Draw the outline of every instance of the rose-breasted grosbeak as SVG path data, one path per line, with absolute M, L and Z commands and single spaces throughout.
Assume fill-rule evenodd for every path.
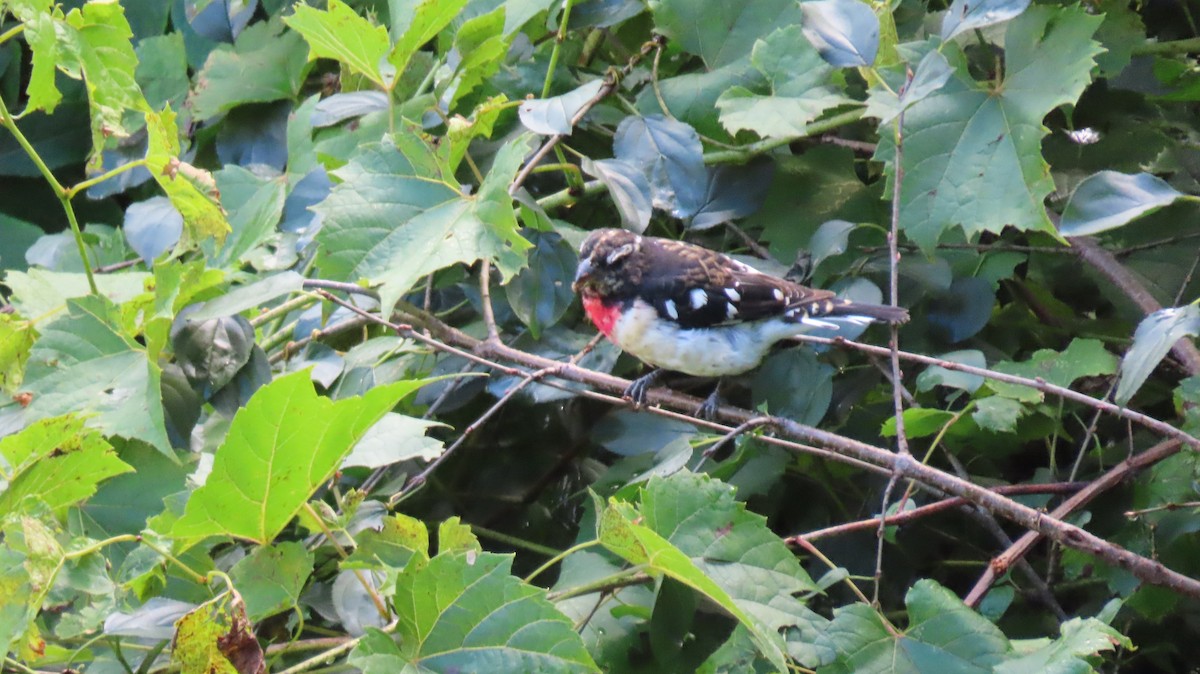
M 725 255 L 694 244 L 643 236 L 621 229 L 602 229 L 592 232 L 583 243 L 573 289 L 581 295 L 584 310 L 599 330 L 619 348 L 660 369 L 634 381 L 624 394 L 639 403 L 664 369 L 709 378 L 743 373 L 757 366 L 775 343 L 817 327 L 837 327 L 835 322 L 818 320 L 821 316 L 854 323 L 881 321 L 900 323 L 908 321 L 908 312 L 901 308 L 838 299 L 832 291 L 813 289 L 762 273 Z M 716 389 L 698 412 L 701 416 L 712 417 L 720 401 Z

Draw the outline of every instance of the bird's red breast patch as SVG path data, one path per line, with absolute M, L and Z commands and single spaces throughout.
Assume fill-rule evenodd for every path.
M 586 292 L 582 298 L 582 304 L 587 315 L 600 332 L 611 338 L 615 324 L 619 317 L 620 309 L 618 303 L 606 306 L 602 300 L 597 296 Z

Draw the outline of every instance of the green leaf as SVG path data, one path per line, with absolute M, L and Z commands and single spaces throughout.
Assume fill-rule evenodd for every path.
M 804 17 L 804 36 L 817 50 L 825 61 L 836 67 L 852 67 L 869 66 L 874 63 L 880 40 L 880 22 L 869 4 L 856 0 L 816 0 L 800 4 Z
M 334 401 L 316 394 L 307 372 L 302 371 L 283 376 L 258 390 L 235 416 L 226 439 L 217 451 L 212 472 L 205 484 L 190 495 L 184 514 L 175 524 L 170 535 L 182 538 L 228 535 L 264 544 L 273 540 L 321 485 L 329 479 L 363 434 L 401 399 L 424 384 L 422 380 L 408 380 L 374 388 L 363 397 Z
M 131 41 L 132 33 L 120 3 L 91 2 L 67 14 L 66 23 L 75 31 L 63 31 L 59 38 L 65 38 L 61 48 L 69 54 L 68 63 L 76 60 L 82 72 L 88 94 L 92 120 L 92 157 L 89 163 L 92 169 L 98 169 L 101 161 L 100 154 L 109 136 L 126 136 L 130 132 L 125 128 L 123 119 L 127 111 L 150 112 L 149 107 L 135 79 L 137 60 Z
M 793 595 L 804 592 L 814 592 L 818 589 L 780 539 L 767 528 L 763 517 L 747 512 L 744 505 L 734 500 L 732 488 L 708 477 L 682 472 L 667 478 L 653 477 L 641 491 L 640 510 L 623 503 L 611 503 L 601 516 L 600 539 L 604 546 L 633 564 L 648 564 L 651 571 L 668 575 L 709 597 L 748 628 L 763 656 L 778 664 L 784 655 L 778 630 L 795 627 L 812 640 L 822 620 Z
M 25 20 L 25 39 L 32 53 L 32 69 L 26 91 L 28 98 L 26 110 L 41 110 L 51 114 L 63 98 L 55 83 L 55 79 L 58 63 L 61 57 L 56 28 L 61 25 L 61 13 L 38 12 Z
M 1063 212 L 1059 232 L 1064 236 L 1078 236 L 1091 235 L 1119 227 L 1170 204 L 1183 195 L 1160 178 L 1147 173 L 1129 175 L 1113 171 L 1099 171 L 1079 184 Z
M 412 57 L 421 47 L 439 34 L 458 14 L 467 5 L 467 0 L 422 0 L 412 11 L 411 18 L 403 32 L 396 41 L 387 57 L 389 62 L 395 69 L 397 75 L 402 74 Z
M 801 24 L 801 11 L 798 3 L 787 0 L 752 0 L 742 3 L 713 3 L 702 0 L 651 0 L 649 5 L 654 17 L 656 30 L 682 46 L 686 51 L 700 56 L 710 69 L 716 69 L 734 62 L 750 53 L 756 41 L 778 28 Z
M 349 663 L 369 674 L 405 671 L 438 672 L 482 671 L 509 672 L 591 672 L 598 671 L 570 620 L 544 598 L 544 590 L 526 584 L 509 574 L 512 557 L 488 553 L 458 552 L 438 555 L 427 562 L 415 557 L 398 577 L 393 603 L 398 615 L 397 640 L 372 628 L 349 657 Z
M 314 555 L 299 542 L 291 541 L 258 547 L 231 568 L 229 574 L 245 603 L 245 609 L 250 620 L 256 622 L 275 614 L 297 607 L 301 591 L 313 570 Z
M 871 87 L 867 102 L 867 115 L 879 118 L 881 126 L 889 124 L 902 112 L 941 89 L 954 74 L 954 70 L 941 52 L 930 43 L 930 49 L 917 65 L 910 81 L 905 84 L 900 77 L 896 78 L 896 84 L 903 87 L 898 95 L 894 89 L 881 86 Z
M 1118 648 L 1133 649 L 1132 641 L 1115 629 L 1095 618 L 1077 618 L 1062 623 L 1059 628 L 1060 638 L 1033 640 L 1038 647 L 1025 655 L 1000 664 L 994 670 L 995 674 L 1022 674 L 1028 672 L 1038 672 L 1042 674 L 1071 674 L 1096 671 L 1085 658 Z
M 833 665 L 820 671 L 824 674 L 923 674 L 933 671 L 942 674 L 988 674 L 1010 650 L 1007 640 L 997 627 L 967 607 L 948 590 L 929 580 L 919 580 L 909 591 L 905 599 L 909 612 L 909 627 L 901 634 L 892 634 L 875 610 L 865 604 L 852 604 L 835 610 L 827 635 L 835 645 L 839 657 Z
M 236 315 L 248 309 L 264 305 L 269 302 L 283 296 L 300 291 L 303 287 L 304 277 L 293 271 L 287 271 L 267 276 L 255 282 L 235 288 L 224 294 L 205 303 L 202 307 L 187 315 L 188 320 L 199 321 Z
M 557 323 L 574 301 L 574 293 L 570 287 L 578 261 L 578 256 L 573 247 L 555 232 L 533 232 L 527 233 L 526 237 L 534 246 L 530 253 L 529 265 L 514 277 L 505 288 L 507 298 L 514 312 L 530 329 L 532 336 L 537 340 L 542 330 Z
M 11 315 L 0 315 L 0 392 L 10 396 L 16 393 L 24 377 L 25 364 L 30 354 L 30 350 L 38 335 L 32 323 Z
M 13 291 L 12 302 L 18 313 L 35 321 L 47 319 L 62 311 L 70 299 L 88 296 L 91 292 L 85 274 L 57 272 L 32 267 L 28 272 L 7 271 L 4 283 Z M 96 275 L 95 280 L 101 295 L 115 303 L 124 303 L 144 293 L 145 283 L 151 276 L 143 271 L 109 275 Z
M 211 237 L 221 242 L 231 230 L 223 210 L 220 205 L 215 183 L 209 173 L 180 161 L 179 133 L 176 124 L 174 112 L 168 107 L 160 113 L 149 112 L 145 115 L 149 139 L 146 158 L 147 167 L 184 219 L 185 231 L 192 241 L 202 241 Z
M 941 29 L 941 40 L 947 41 L 964 32 L 981 28 L 1009 20 L 1021 14 L 1030 5 L 1030 0 L 983 0 L 977 1 L 955 0 L 943 18 Z
M 755 410 L 764 405 L 773 414 L 783 416 L 805 424 L 817 424 L 825 416 L 832 399 L 834 369 L 827 364 L 820 362 L 812 351 L 803 349 L 790 349 L 771 354 L 754 374 L 751 385 Z
M 1041 154 L 1042 118 L 1057 106 L 1074 102 L 1088 82 L 1099 46 L 1090 38 L 1102 20 L 1078 7 L 1034 6 L 1008 25 L 1005 38 L 1004 81 L 995 89 L 970 78 L 963 55 L 949 47 L 943 50 L 956 72 L 945 85 L 907 110 L 904 131 L 904 177 L 900 200 L 900 228 L 926 251 L 931 250 L 946 229 L 960 225 L 969 237 L 1011 226 L 1021 230 L 1055 231 L 1045 212 L 1043 200 L 1055 187 Z M 890 160 L 895 146 L 890 135 L 883 136 L 876 158 Z
M 649 223 L 653 213 L 652 200 L 652 189 L 644 173 L 638 168 L 628 162 L 617 159 L 608 159 L 593 161 L 585 158 L 581 165 L 585 172 L 596 177 L 603 183 L 621 216 L 621 223 L 624 228 L 640 233 L 644 232 Z
M 581 108 L 599 93 L 604 83 L 604 79 L 593 79 L 565 94 L 543 99 L 529 99 L 522 103 L 519 109 L 519 119 L 524 126 L 534 133 L 545 135 L 563 134 L 569 135 L 573 130 L 572 120 Z
M 233 214 L 228 221 L 232 232 L 222 246 L 209 256 L 209 265 L 218 268 L 245 261 L 255 249 L 267 242 L 274 236 L 284 209 L 287 185 L 282 177 L 271 179 L 262 179 L 242 167 L 230 165 L 218 171 L 214 177 L 221 197 L 223 207 Z
M 1181 339 L 1200 335 L 1200 306 L 1193 304 L 1182 307 L 1168 308 L 1153 312 L 1140 322 L 1134 335 L 1133 344 L 1121 361 L 1121 377 L 1114 398 L 1116 404 L 1123 405 L 1128 402 L 1175 343 Z
M 138 62 L 135 74 L 149 105 L 152 109 L 159 109 L 170 104 L 174 108 L 180 108 L 185 102 L 190 86 L 184 41 L 178 32 L 144 38 L 139 41 L 135 50 Z
M 232 600 L 232 594 L 224 593 L 210 602 L 201 605 L 175 622 L 175 633 L 171 643 L 171 658 L 185 674 L 234 674 L 262 671 L 264 666 L 261 648 L 252 632 L 243 605 Z M 236 658 L 238 664 L 245 669 L 240 669 L 231 661 L 231 657 Z
M 984 380 L 983 376 L 952 370 L 938 365 L 934 365 L 927 368 L 918 375 L 916 383 L 918 391 L 923 392 L 929 391 L 938 386 L 943 386 L 965 390 L 969 393 L 973 393 L 983 384 Z M 986 358 L 981 351 L 972 349 L 946 353 L 936 357 L 943 360 L 979 368 L 987 368 Z
M 955 417 L 954 413 L 930 408 L 907 408 L 903 413 L 905 431 L 907 438 L 915 438 L 926 437 L 938 433 Z M 880 434 L 886 437 L 896 437 L 896 417 L 889 417 L 884 423 Z
M 389 143 L 367 145 L 351 163 L 334 174 L 343 181 L 317 209 L 326 217 L 317 239 L 319 245 L 318 264 L 326 276 L 340 281 L 364 278 L 380 285 L 381 304 L 386 312 L 426 274 L 456 263 L 470 263 L 482 257 L 492 258 L 505 277 L 511 277 L 524 262 L 524 252 L 532 245 L 519 236 L 507 186 L 522 159 L 524 140 L 519 138 L 502 148 L 476 197 L 464 197 L 456 186 L 439 173 L 434 155 L 410 145 L 403 152 Z
M 63 416 L 36 422 L 20 432 L 0 439 L 0 454 L 6 462 L 0 472 L 0 519 L 21 512 L 36 512 L 38 503 L 43 503 L 61 518 L 68 508 L 92 496 L 100 483 L 109 478 L 134 469 L 121 461 L 108 443 L 93 429 L 85 429 L 83 419 L 72 416 Z
M 458 517 L 454 516 L 442 521 L 438 528 L 438 548 L 439 554 L 457 552 L 482 552 L 482 547 L 469 526 L 462 524 Z
M 374 469 L 413 459 L 430 461 L 441 455 L 444 445 L 442 441 L 425 435 L 429 428 L 444 425 L 437 422 L 389 412 L 361 438 L 343 462 L 343 466 L 361 466 Z
M 145 441 L 173 460 L 174 456 L 166 434 L 159 382 L 160 369 L 148 359 L 146 351 L 119 327 L 118 308 L 103 297 L 90 296 L 67 301 L 67 314 L 45 326 L 31 353 L 27 368 L 24 390 L 32 394 L 32 401 L 25 410 L 26 418 L 31 421 L 72 413 L 89 415 L 85 425 L 113 435 Z
M 771 95 L 758 95 L 743 87 L 733 87 L 720 96 L 716 104 L 721 111 L 720 122 L 732 133 L 748 129 L 765 138 L 804 136 L 807 132 L 807 125 L 826 110 L 851 101 L 829 85 L 834 70 L 804 36 L 801 27 L 795 25 L 780 29 L 754 44 L 751 63 L 770 81 Z
M 613 141 L 615 159 L 626 162 L 642 172 L 650 186 L 654 206 L 668 211 L 675 217 L 683 218 L 692 215 L 703 205 L 707 180 L 707 171 L 703 159 L 703 149 L 697 132 L 687 124 L 660 116 L 655 115 L 646 117 L 628 116 L 618 126 Z
M 385 76 L 380 67 L 381 63 L 388 54 L 389 42 L 386 29 L 372 24 L 360 16 L 341 0 L 329 0 L 327 10 L 319 10 L 301 3 L 296 6 L 293 14 L 283 20 L 287 25 L 301 35 L 310 45 L 309 61 L 318 58 L 332 58 L 344 64 L 350 72 L 361 74 L 383 89 L 388 89 L 393 78 Z
M 997 395 L 975 400 L 975 410 L 972 414 L 972 418 L 981 428 L 1000 433 L 1010 433 L 1015 431 L 1017 420 L 1026 413 L 1025 407 L 1020 401 Z
M 510 40 L 503 32 L 504 8 L 498 7 L 491 12 L 471 18 L 461 24 L 454 33 L 453 51 L 462 56 L 455 69 L 454 76 L 439 85 L 436 91 L 448 107 L 453 108 L 458 101 L 470 93 L 498 71 L 508 52 Z
M 296 33 L 285 30 L 284 22 L 290 25 L 303 15 L 320 12 L 300 3 L 295 15 L 281 22 L 276 20 L 260 22 L 251 25 L 239 35 L 234 45 L 222 44 L 210 53 L 196 79 L 196 87 L 190 102 L 195 120 L 207 120 L 243 104 L 289 99 L 298 94 L 308 67 L 302 38 Z M 330 11 L 335 4 L 344 7 L 340 2 L 333 0 Z
M 1117 358 L 1105 349 L 1103 343 L 1098 340 L 1075 338 L 1061 353 L 1046 348 L 1035 352 L 1029 360 L 1020 362 L 1007 361 L 998 363 L 993 367 L 996 371 L 1032 379 L 1041 379 L 1047 383 L 1068 388 L 1079 378 L 1090 376 L 1099 376 L 1115 374 L 1117 370 Z M 1040 402 L 1044 396 L 1042 392 L 1027 386 L 990 381 L 988 385 L 998 394 L 1025 402 Z
M 785 669 L 782 641 L 777 634 L 772 634 L 752 616 L 740 607 L 726 591 L 692 562 L 685 554 L 660 535 L 643 525 L 636 523 L 639 518 L 637 511 L 625 504 L 610 504 L 601 516 L 598 533 L 601 541 L 606 548 L 631 563 L 645 567 L 650 572 L 668 576 L 699 592 L 729 613 L 750 631 L 760 652 L 780 670 Z

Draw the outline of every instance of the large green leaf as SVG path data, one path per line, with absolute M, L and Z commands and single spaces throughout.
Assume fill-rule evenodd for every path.
M 1019 362 L 1004 361 L 996 364 L 994 369 L 1000 372 L 1044 381 L 1058 386 L 1069 387 L 1080 377 L 1110 375 L 1117 371 L 1117 358 L 1106 350 L 1103 343 L 1098 340 L 1076 338 L 1062 352 L 1046 349 L 1038 350 L 1028 360 Z M 1027 402 L 1040 402 L 1044 396 L 1042 392 L 1030 387 L 989 380 L 988 386 L 1001 395 Z
M 1061 637 L 1056 640 L 1041 640 L 1031 648 L 1027 646 L 1017 649 L 994 624 L 966 606 L 950 591 L 930 580 L 920 580 L 910 589 L 905 599 L 908 610 L 908 628 L 901 632 L 894 632 L 884 624 L 876 610 L 862 603 L 836 609 L 828 634 L 836 646 L 839 655 L 833 666 L 819 670 L 824 674 L 923 674 L 931 672 L 950 674 L 975 674 L 1031 672 L 1082 673 L 1093 671 L 1083 658 L 1128 642 L 1126 638 L 1095 618 L 1072 620 L 1064 623 Z
M 297 607 L 301 591 L 313 569 L 313 554 L 296 540 L 283 543 L 259 547 L 232 567 L 228 573 L 245 601 L 245 609 L 250 620 L 257 621 L 288 609 Z
M 317 241 L 320 245 L 318 263 L 325 275 L 336 280 L 367 279 L 380 285 L 381 304 L 386 312 L 425 275 L 450 265 L 491 257 L 507 278 L 524 264 L 524 252 L 533 245 L 519 235 L 507 186 L 522 161 L 526 141 L 524 135 L 504 146 L 476 196 L 464 196 L 439 166 L 434 155 L 420 141 L 407 143 L 402 151 L 389 143 L 367 145 L 351 163 L 334 174 L 343 181 L 317 209 L 326 217 Z
M 967 607 L 949 591 L 928 580 L 922 580 L 912 587 L 905 598 L 909 613 L 909 627 L 897 635 L 889 631 L 876 610 L 864 604 L 854 604 L 835 610 L 828 634 L 839 653 L 835 664 L 821 670 L 822 674 L 920 674 L 930 672 L 946 674 L 987 674 L 1003 659 L 1009 648 L 1007 640 L 997 627 Z
M 93 145 L 91 167 L 99 169 L 102 150 L 108 137 L 129 135 L 123 120 L 127 111 L 149 112 L 149 107 L 135 79 L 137 60 L 131 41 L 132 33 L 120 3 L 89 2 L 80 9 L 72 10 L 66 17 L 66 24 L 59 34 L 61 60 L 58 66 L 74 76 L 82 75 L 86 85 L 91 112 Z
M 43 503 L 60 516 L 70 507 L 94 494 L 98 485 L 106 479 L 134 469 L 118 458 L 108 443 L 93 429 L 85 429 L 83 420 L 72 415 L 35 422 L 21 432 L 0 439 L 0 453 L 5 463 L 0 469 L 0 519 L 24 511 L 37 512 L 36 502 Z
M 407 671 L 436 672 L 589 672 L 598 671 L 570 620 L 545 599 L 544 590 L 529 585 L 510 575 L 511 557 L 491 553 L 457 552 L 440 554 L 429 561 L 415 555 L 397 579 L 393 603 L 398 617 L 397 640 L 372 628 L 351 654 L 350 663 L 371 674 Z
M 1168 308 L 1157 311 L 1147 316 L 1138 326 L 1134 335 L 1134 343 L 1121 361 L 1121 378 L 1115 394 L 1115 401 L 1122 405 L 1128 402 L 1178 340 L 1200 335 L 1200 305 L 1192 304 L 1182 307 Z
M 1055 187 L 1041 154 L 1042 118 L 1057 106 L 1074 102 L 1087 84 L 1099 46 L 1090 38 L 1102 20 L 1078 7 L 1033 7 L 1009 24 L 1005 36 L 1004 79 L 998 86 L 972 80 L 961 53 L 949 46 L 942 50 L 955 68 L 955 75 L 939 90 L 911 106 L 904 115 L 904 175 L 900 199 L 900 225 L 910 238 L 929 251 L 947 229 L 960 225 L 970 238 L 984 232 L 998 232 L 1006 226 L 1054 232 L 1042 202 Z M 890 135 L 884 135 L 877 157 L 891 160 L 894 150 Z
M 714 3 L 703 0 L 652 0 L 649 4 L 654 17 L 657 30 L 679 44 L 687 51 L 700 56 L 710 69 L 716 69 L 734 62 L 749 54 L 757 40 L 780 28 L 799 24 L 801 20 L 800 4 L 787 0 L 751 0 L 740 3 Z
M 408 380 L 374 388 L 363 397 L 334 401 L 316 394 L 307 370 L 286 375 L 259 389 L 245 406 L 235 416 L 226 439 L 217 452 L 212 471 L 206 483 L 190 496 L 183 516 L 175 524 L 170 534 L 184 539 L 226 534 L 264 544 L 273 540 L 303 506 L 316 489 L 331 476 L 362 435 L 400 400 L 425 382 Z
M 814 641 L 823 619 L 808 610 L 795 594 L 813 592 L 818 589 L 780 539 L 766 527 L 764 518 L 746 511 L 744 505 L 734 500 L 732 488 L 706 476 L 683 472 L 667 478 L 653 477 L 641 491 L 640 508 L 614 501 L 601 516 L 600 539 L 605 546 L 631 563 L 647 565 L 652 572 L 664 574 L 691 587 L 721 606 L 749 629 L 762 655 L 777 666 L 783 667 L 784 649 L 779 629 L 796 628 Z M 815 650 L 805 656 L 816 659 Z
M 197 78 L 197 85 L 191 99 L 192 112 L 197 120 L 206 120 L 246 103 L 265 102 L 291 98 L 299 92 L 307 66 L 303 41 L 297 33 L 286 30 L 280 21 L 254 23 L 239 35 L 234 45 L 222 45 L 211 52 Z M 317 12 L 302 4 L 297 6 L 297 17 L 302 11 Z
M 89 415 L 86 424 L 107 434 L 145 441 L 169 457 L 174 457 L 166 433 L 159 382 L 160 370 L 156 363 L 150 361 L 144 348 L 121 329 L 117 306 L 102 297 L 91 296 L 67 301 L 67 314 L 47 325 L 31 351 L 23 389 L 33 397 L 25 412 L 27 420 L 31 421 L 72 413 Z
M 335 59 L 346 65 L 348 71 L 365 76 L 381 88 L 387 88 L 391 78 L 385 78 L 380 68 L 381 63 L 388 53 L 389 41 L 386 29 L 373 24 L 361 17 L 350 7 L 340 0 L 329 0 L 327 10 L 319 10 L 302 3 L 297 5 L 293 14 L 283 21 L 310 44 L 310 59 L 323 58 Z
M 175 113 L 168 107 L 159 113 L 146 113 L 148 140 L 146 159 L 147 167 L 155 179 L 184 219 L 185 231 L 192 241 L 202 241 L 212 237 L 221 243 L 231 229 L 219 201 L 219 195 L 212 177 L 208 172 L 194 167 L 179 160 L 181 150 Z
M 830 77 L 834 71 L 807 39 L 798 24 L 777 30 L 754 44 L 751 63 L 770 81 L 771 91 L 770 95 L 758 95 L 742 87 L 732 87 L 717 100 L 722 124 L 732 133 L 748 129 L 764 137 L 785 137 L 800 136 L 806 134 L 806 125 L 828 109 L 851 101 L 830 85 Z

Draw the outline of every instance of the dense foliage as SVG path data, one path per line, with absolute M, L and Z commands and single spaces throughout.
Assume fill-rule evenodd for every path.
M 311 0 L 0 0 L 0 643 L 5 671 L 168 672 L 350 671 L 385 672 L 655 671 L 990 672 L 1186 671 L 1200 663 L 1188 636 L 1200 619 L 1197 458 L 1200 447 L 1200 286 L 1195 203 L 1200 192 L 1200 32 L 1187 3 L 861 0 Z M 865 301 L 886 302 L 893 288 L 914 319 L 895 334 L 877 326 L 860 335 L 813 334 L 733 385 L 715 424 L 690 417 L 707 384 L 679 378 L 637 410 L 619 396 L 640 365 L 594 337 L 569 287 L 586 231 L 615 225 L 719 248 L 766 270 Z

